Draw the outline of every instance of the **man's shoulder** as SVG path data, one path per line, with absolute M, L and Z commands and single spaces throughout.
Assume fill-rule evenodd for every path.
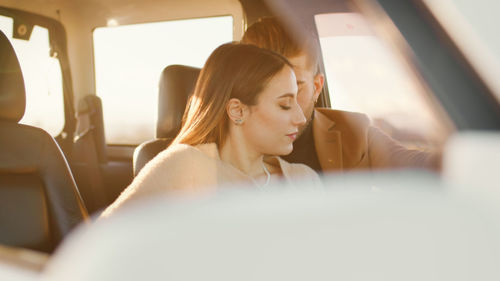
M 361 122 L 369 124 L 369 119 L 367 115 L 363 113 L 340 110 L 339 110 L 328 108 L 321 108 L 317 107 L 319 108 L 315 108 L 316 113 L 314 114 L 318 115 L 322 115 L 327 118 L 331 120 L 331 121 L 338 122 L 342 120 L 357 120 Z
M 320 127 L 335 128 L 338 130 L 345 131 L 345 130 L 352 131 L 352 130 L 359 131 L 357 130 L 367 131 L 370 125 L 370 120 L 367 115 L 362 113 L 339 110 L 332 109 L 328 108 L 315 108 L 315 124 L 322 126 Z
M 367 115 L 361 113 L 321 108 L 316 108 L 314 118 L 313 129 L 316 146 L 319 151 L 318 155 L 324 155 L 322 157 L 329 155 L 327 159 L 334 159 L 337 157 L 338 162 L 342 162 L 343 169 L 349 169 L 355 167 L 359 167 L 368 151 L 368 142 L 370 127 L 370 121 Z M 334 140 L 340 140 L 341 145 L 337 146 L 333 145 Z M 334 151 L 341 151 L 341 157 Z M 324 160 L 323 163 L 327 163 L 329 160 Z

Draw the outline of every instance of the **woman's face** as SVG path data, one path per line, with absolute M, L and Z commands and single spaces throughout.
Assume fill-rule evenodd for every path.
M 286 66 L 272 78 L 264 89 L 257 97 L 257 104 L 249 107 L 249 112 L 242 125 L 243 132 L 246 142 L 259 153 L 270 155 L 286 155 L 292 152 L 293 147 L 293 143 L 297 136 L 298 128 L 306 122 L 303 112 L 297 102 L 297 84 L 295 75 L 293 71 L 289 66 Z

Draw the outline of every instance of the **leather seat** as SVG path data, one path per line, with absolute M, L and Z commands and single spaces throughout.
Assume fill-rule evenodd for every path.
M 102 103 L 100 98 L 95 95 L 87 95 L 79 101 L 76 117 L 77 123 L 76 130 L 70 162 L 71 168 L 81 195 L 89 213 L 93 215 L 97 212 L 106 207 L 110 202 L 104 180 L 104 175 L 102 169 L 108 162 L 104 129 Z
M 158 105 L 158 116 L 157 123 L 156 138 L 141 144 L 135 149 L 133 161 L 134 167 L 134 176 L 136 176 L 146 163 L 152 159 L 160 152 L 168 147 L 168 146 L 178 133 L 181 127 L 182 119 L 186 106 L 189 97 L 193 92 L 200 70 L 199 68 L 192 67 L 181 65 L 170 65 L 163 70 L 160 79 Z
M 47 132 L 38 128 L 17 123 L 24 114 L 26 100 L 24 82 L 20 66 L 15 53 L 7 37 L 0 31 L 0 184 L 0 244 L 28 248 L 49 253 L 53 251 L 62 239 L 67 234 L 78 224 L 87 219 L 88 215 L 63 154 L 56 142 Z

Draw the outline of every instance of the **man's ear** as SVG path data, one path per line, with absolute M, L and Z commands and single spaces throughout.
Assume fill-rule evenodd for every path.
M 323 88 L 324 84 L 324 80 L 325 78 L 323 74 L 321 73 L 317 73 L 319 74 L 316 74 L 313 80 L 314 86 L 314 100 L 316 101 L 318 98 Z
M 246 105 L 242 103 L 239 99 L 235 98 L 231 98 L 228 102 L 226 107 L 226 111 L 230 120 L 236 125 L 240 125 L 244 122 L 246 110 Z

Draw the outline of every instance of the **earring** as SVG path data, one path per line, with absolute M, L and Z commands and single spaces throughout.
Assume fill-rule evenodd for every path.
M 235 119 L 234 122 L 236 125 L 241 125 L 243 122 L 243 120 L 241 119 Z

